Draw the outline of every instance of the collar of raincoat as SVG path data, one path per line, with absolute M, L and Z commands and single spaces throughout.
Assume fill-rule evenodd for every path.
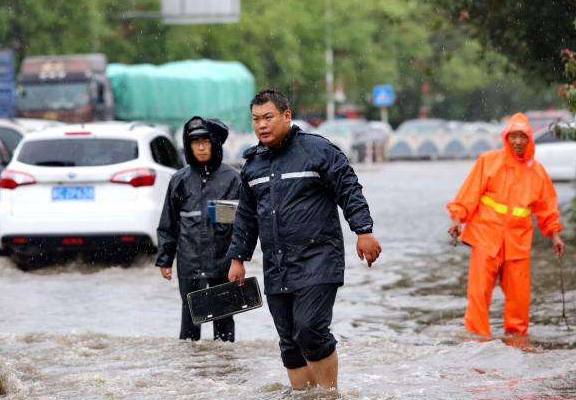
M 533 135 L 533 130 L 529 120 L 523 113 L 517 113 L 511 117 L 507 125 L 502 134 L 502 138 L 507 162 L 512 164 L 517 163 L 525 164 L 530 167 L 533 163 L 535 150 L 535 145 Z M 526 150 L 523 157 L 519 157 L 513 150 L 512 147 L 508 141 L 508 135 L 512 132 L 516 132 L 520 131 L 524 133 L 528 136 L 529 140 Z
M 297 125 L 292 125 L 288 134 L 282 141 L 279 146 L 275 147 L 268 147 L 264 146 L 260 141 L 257 149 L 257 154 L 268 155 L 278 154 L 281 153 L 301 130 Z

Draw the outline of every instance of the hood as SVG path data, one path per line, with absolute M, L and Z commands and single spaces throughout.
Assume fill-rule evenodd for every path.
M 188 164 L 202 172 L 207 170 L 211 172 L 216 170 L 221 166 L 223 155 L 223 145 L 228 136 L 228 127 L 222 122 L 216 119 L 204 119 L 196 116 L 191 119 L 184 125 L 183 134 L 183 142 L 185 157 Z M 210 139 L 212 146 L 212 157 L 208 164 L 200 164 L 194 156 L 191 147 L 192 137 L 206 136 Z
M 525 163 L 530 166 L 533 162 L 535 150 L 535 146 L 533 134 L 533 129 L 527 116 L 522 113 L 517 113 L 512 116 L 502 134 L 503 145 L 507 160 L 510 162 L 516 162 Z M 524 133 L 528 136 L 529 140 L 524 157 L 522 158 L 518 157 L 514 152 L 511 146 L 507 140 L 509 133 L 514 131 L 520 131 Z

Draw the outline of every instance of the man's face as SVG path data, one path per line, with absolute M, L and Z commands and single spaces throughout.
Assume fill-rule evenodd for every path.
M 263 145 L 267 147 L 274 147 L 280 145 L 290 131 L 292 115 L 290 110 L 280 112 L 273 102 L 268 102 L 261 105 L 254 105 L 252 108 L 252 124 L 258 138 Z
M 198 138 L 192 140 L 191 144 L 191 148 L 194 156 L 198 162 L 204 164 L 209 162 L 211 158 L 212 154 L 212 146 L 211 142 L 209 138 Z
M 510 144 L 512 149 L 516 155 L 521 156 L 525 154 L 526 150 L 529 140 L 528 135 L 521 131 L 513 131 L 508 134 L 507 139 Z

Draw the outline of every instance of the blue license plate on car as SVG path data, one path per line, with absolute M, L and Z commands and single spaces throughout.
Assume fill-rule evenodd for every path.
M 87 201 L 94 200 L 95 190 L 94 186 L 71 186 L 67 187 L 56 187 L 52 188 L 52 201 L 77 201 L 82 200 Z

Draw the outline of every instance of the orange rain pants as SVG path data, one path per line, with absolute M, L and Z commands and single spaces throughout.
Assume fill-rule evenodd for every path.
M 468 291 L 468 305 L 465 316 L 465 323 L 467 331 L 484 336 L 491 336 L 491 331 L 489 319 L 489 314 L 493 290 L 498 280 L 505 296 L 504 315 L 504 330 L 506 334 L 517 335 L 527 335 L 529 323 L 530 293 L 531 278 L 530 273 L 530 258 L 510 260 L 504 260 L 504 248 L 502 248 L 496 257 L 492 257 L 483 250 L 474 247 L 471 252 Z

